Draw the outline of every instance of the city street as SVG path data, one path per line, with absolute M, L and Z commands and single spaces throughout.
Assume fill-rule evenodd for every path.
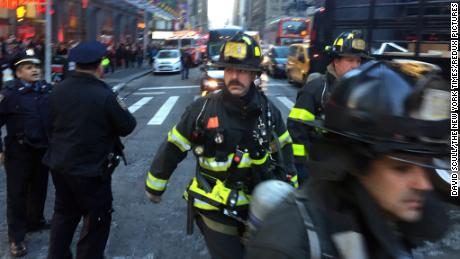
M 134 75 L 147 74 L 127 84 L 120 92 L 131 112 L 135 115 L 138 125 L 134 132 L 123 140 L 129 166 L 120 165 L 113 177 L 114 212 L 111 231 L 106 250 L 107 258 L 121 259 L 128 258 L 209 258 L 204 242 L 196 226 L 194 236 L 186 236 L 186 204 L 182 198 L 182 194 L 194 172 L 194 158 L 190 153 L 176 170 L 160 204 L 151 204 L 144 194 L 145 177 L 156 150 L 189 104 L 199 97 L 199 68 L 192 69 L 189 80 L 181 80 L 179 74 L 169 74 L 153 75 L 144 68 L 118 72 L 107 77 L 106 81 L 112 86 L 122 83 Z M 285 119 L 294 102 L 298 88 L 288 84 L 285 79 L 270 79 L 267 94 L 272 101 L 281 111 Z M 447 238 L 436 244 L 430 244 L 421 251 L 430 258 L 452 258 L 452 254 L 447 254 L 439 251 L 458 253 L 460 249 L 460 225 L 454 224 Z M 6 221 L 5 200 L 6 194 L 5 175 L 0 173 L 0 258 L 9 258 Z M 46 258 L 49 232 L 43 232 L 28 234 L 26 240 L 30 252 L 25 258 L 37 259 Z M 54 199 L 54 188 L 50 182 L 46 211 L 47 218 L 51 219 Z M 450 215 L 456 222 L 460 221 L 460 212 L 452 210 Z M 73 239 L 75 245 L 79 232 Z

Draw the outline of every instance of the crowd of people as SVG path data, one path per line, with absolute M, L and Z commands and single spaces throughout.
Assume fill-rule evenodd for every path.
M 109 42 L 103 44 L 107 47 L 106 60 L 104 64 L 104 73 L 112 73 L 119 69 L 136 68 L 141 68 L 144 62 L 147 58 L 149 65 L 152 65 L 153 58 L 161 47 L 156 44 L 150 43 L 147 48 L 146 56 L 144 58 L 144 46 L 140 43 L 117 43 Z M 23 40 L 18 39 L 14 36 L 4 38 L 0 38 L 0 69 L 2 78 L 0 85 L 5 81 L 11 80 L 13 77 L 10 64 L 12 59 L 20 53 L 28 49 L 33 49 L 36 55 L 40 60 L 44 60 L 45 56 L 44 39 L 34 40 L 27 39 Z M 68 62 L 67 57 L 69 49 L 74 47 L 80 42 L 72 40 L 68 42 L 59 42 L 52 45 L 52 64 L 63 66 L 66 72 L 68 68 Z M 64 76 L 60 75 L 59 79 L 54 81 L 58 81 L 62 80 Z

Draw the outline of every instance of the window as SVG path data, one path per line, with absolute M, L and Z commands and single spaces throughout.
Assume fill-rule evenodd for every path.
M 290 48 L 289 46 L 289 51 L 288 55 L 291 56 L 295 57 L 296 56 L 297 48 L 295 46 L 291 46 Z
M 307 25 L 305 21 L 291 21 L 287 20 L 289 21 L 284 21 L 282 24 L 282 34 L 285 35 L 289 34 L 294 35 L 301 35 L 302 32 L 307 30 Z
M 286 58 L 288 54 L 288 48 L 286 47 L 279 47 L 281 48 L 277 48 L 273 49 L 273 53 L 274 57 L 279 58 Z
M 176 51 L 160 51 L 158 55 L 158 58 L 177 58 L 178 56 L 178 52 Z

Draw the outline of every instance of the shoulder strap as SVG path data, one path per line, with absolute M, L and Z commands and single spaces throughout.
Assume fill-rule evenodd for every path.
M 305 201 L 307 200 L 307 197 L 302 195 L 299 191 L 295 191 L 294 200 L 296 204 L 302 218 L 308 239 L 310 252 L 310 259 L 321 259 L 321 249 L 320 240 L 315 227 L 313 221 L 307 208 L 305 205 Z

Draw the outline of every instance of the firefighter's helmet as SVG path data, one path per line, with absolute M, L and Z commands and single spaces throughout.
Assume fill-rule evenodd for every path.
M 214 66 L 221 67 L 225 68 L 230 67 L 243 70 L 254 71 L 261 71 L 261 66 L 262 58 L 261 49 L 259 45 L 254 38 L 246 34 L 238 33 L 226 42 L 225 42 L 220 51 L 219 60 L 214 63 Z
M 449 137 L 450 99 L 449 86 L 441 77 L 434 73 L 429 73 L 419 78 L 407 74 L 393 63 L 380 61 L 371 61 L 345 74 L 338 84 L 325 106 L 325 122 L 316 121 L 311 124 L 322 128 L 331 133 L 339 135 L 347 139 L 364 143 L 375 153 L 390 154 L 396 154 L 391 158 L 431 168 L 442 169 L 448 169 L 449 144 Z M 419 162 L 411 161 L 407 154 L 436 158 L 424 165 Z
M 369 54 L 367 49 L 367 45 L 365 41 L 361 32 L 362 31 L 354 30 L 350 32 L 344 32 L 339 35 L 334 41 L 332 45 L 326 47 L 325 51 L 333 56 L 356 56 L 364 58 L 369 58 Z

